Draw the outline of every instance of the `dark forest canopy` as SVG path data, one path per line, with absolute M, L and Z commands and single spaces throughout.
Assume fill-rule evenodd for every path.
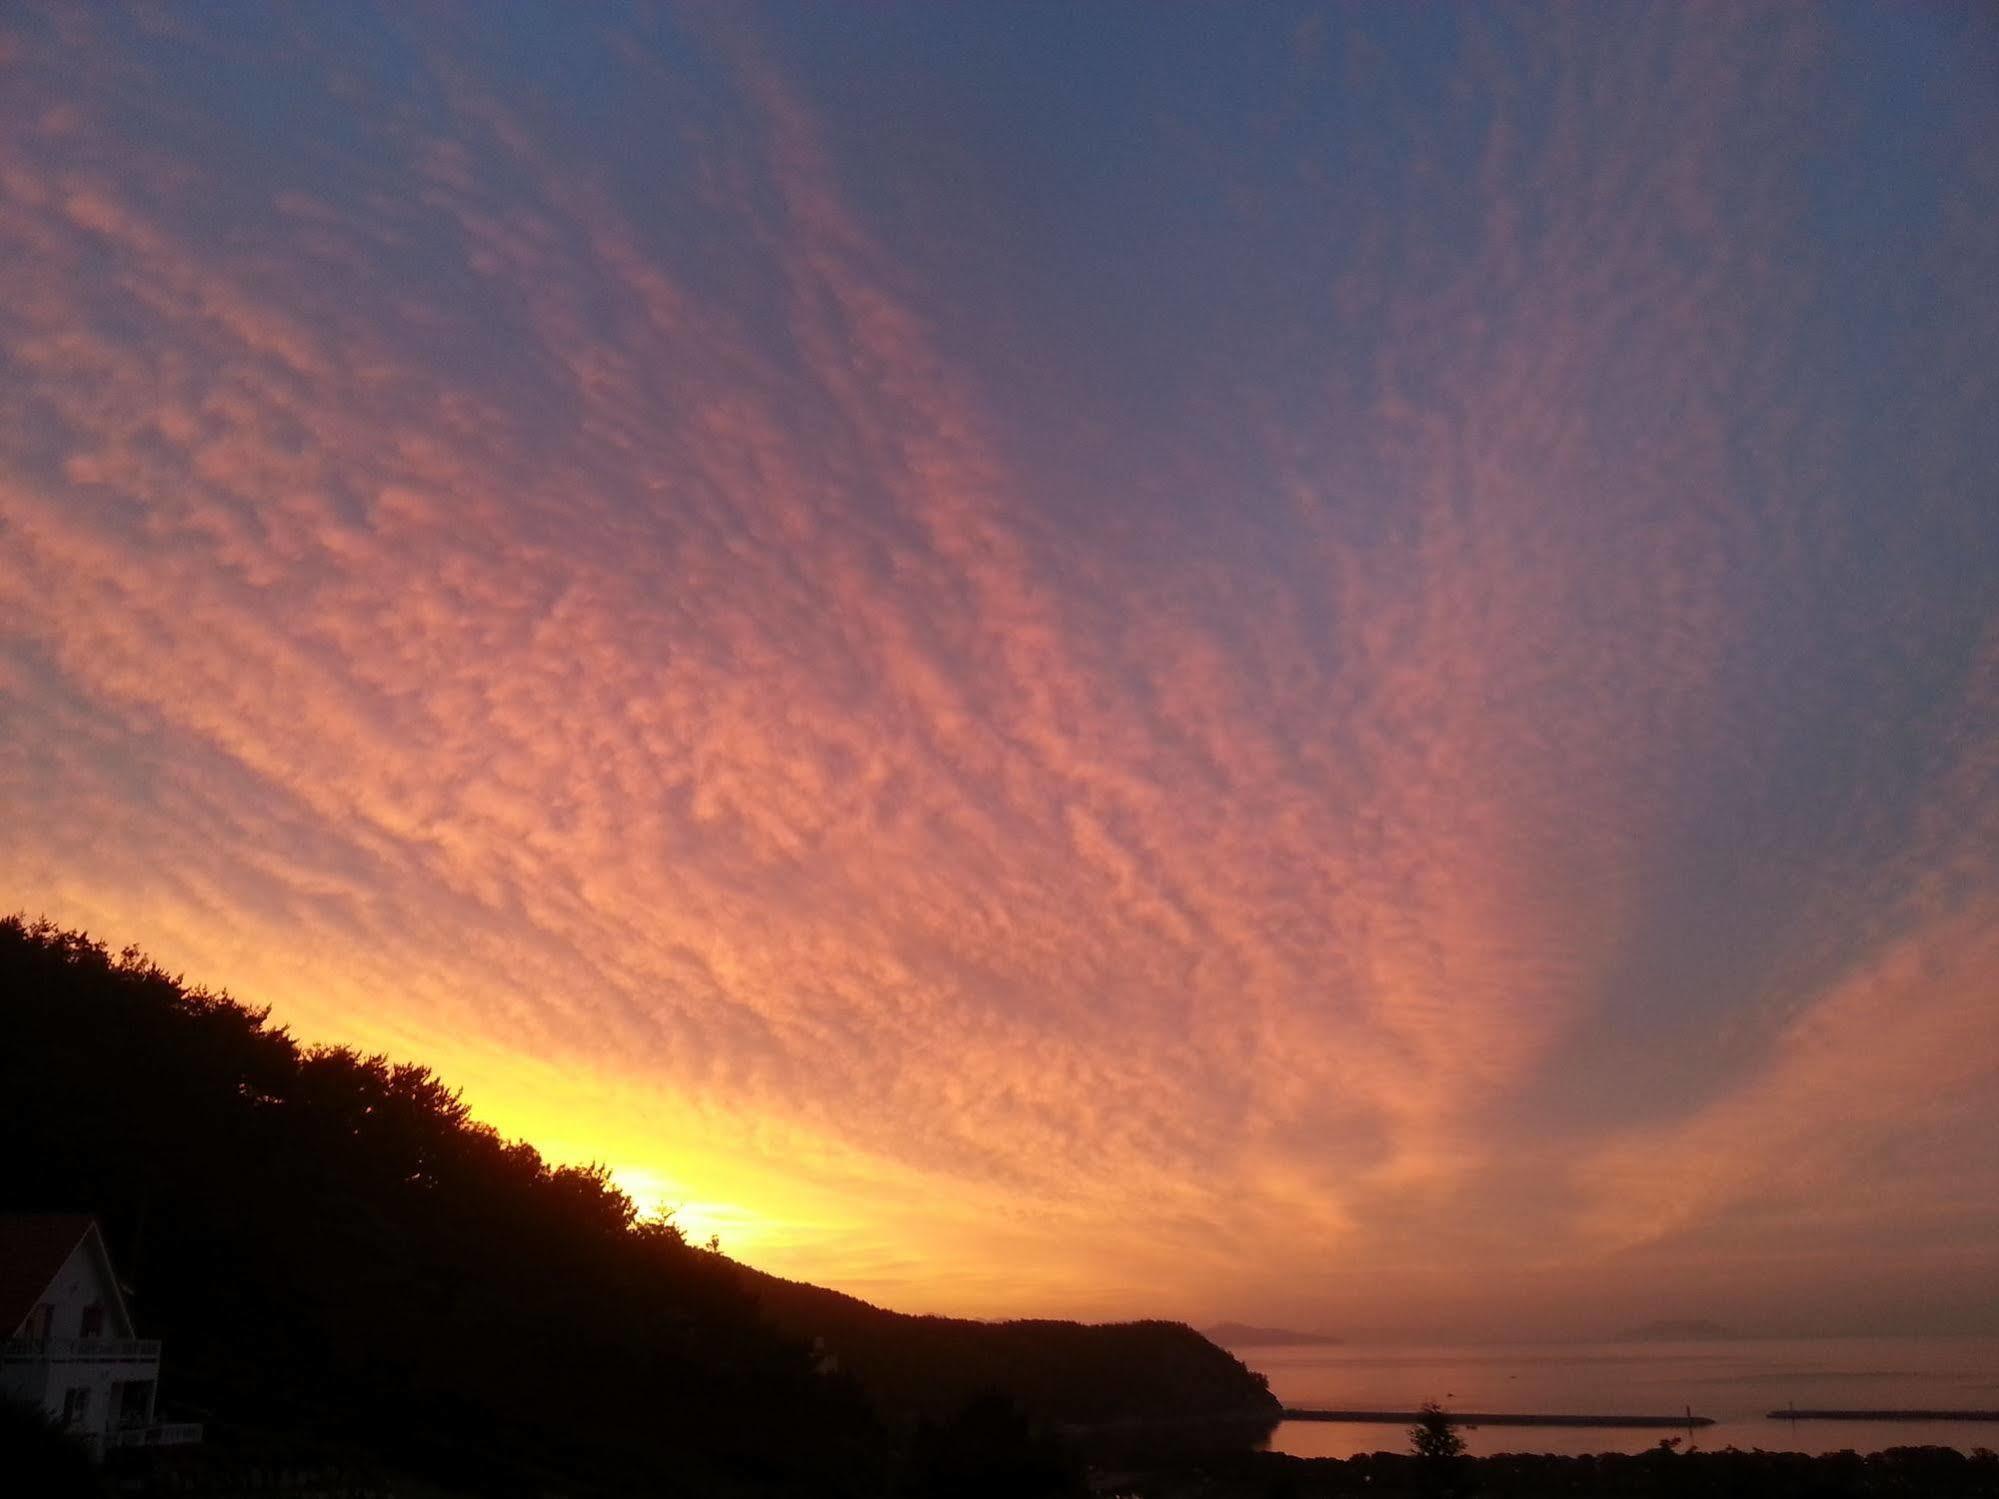
M 163 1401 L 214 1430 L 293 1434 L 497 1493 L 575 1484 L 717 1493 L 878 1491 L 912 1450 L 904 1417 L 949 1417 L 955 1403 L 993 1386 L 1045 1421 L 1173 1419 L 1275 1407 L 1259 1378 L 1175 1323 L 1106 1328 L 899 1317 L 820 1289 L 771 1280 L 687 1243 L 670 1222 L 642 1218 L 600 1167 L 556 1166 L 470 1116 L 460 1096 L 424 1066 L 295 1040 L 262 1010 L 180 981 L 131 948 L 115 955 L 85 935 L 17 917 L 0 920 L 0 1081 L 13 1137 L 0 1165 L 0 1211 L 78 1211 L 97 1216 L 128 1282 L 141 1334 L 164 1338 Z
M 356 1446 L 487 1491 L 538 1487 L 532 1475 L 586 1473 L 613 1484 L 654 1469 L 721 1493 L 782 1489 L 803 1476 L 861 1479 L 878 1456 L 878 1431 L 855 1387 L 817 1373 L 808 1347 L 769 1328 L 729 1262 L 685 1244 L 670 1223 L 643 1220 L 600 1168 L 551 1166 L 532 1148 L 470 1119 L 459 1096 L 423 1066 L 297 1042 L 259 1010 L 177 980 L 131 949 L 115 956 L 83 935 L 12 918 L 0 924 L 0 1081 L 16 1134 L 0 1168 L 0 1209 L 82 1211 L 99 1217 L 132 1297 L 140 1332 L 165 1339 L 162 1400 L 226 1433 L 234 1425 Z M 791 1441 L 771 1444 L 763 1412 L 782 1408 Z

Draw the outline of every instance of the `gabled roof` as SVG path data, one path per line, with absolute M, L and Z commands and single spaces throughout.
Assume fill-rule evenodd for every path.
M 122 1319 L 124 1312 L 121 1294 L 94 1219 L 82 1214 L 0 1214 L 0 1336 L 11 1336 L 27 1318 L 76 1248 L 87 1238 L 95 1241 L 96 1252 Z

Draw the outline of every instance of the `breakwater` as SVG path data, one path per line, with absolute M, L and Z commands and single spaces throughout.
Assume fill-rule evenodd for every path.
M 1768 1419 L 1852 1421 L 1952 1421 L 1999 1422 L 1999 1410 L 1896 1409 L 1856 1410 L 1828 1410 L 1784 1408 L 1767 1412 Z
M 1444 1412 L 1451 1424 L 1464 1427 L 1483 1426 L 1633 1428 L 1686 1429 L 1714 1425 L 1712 1418 L 1690 1415 L 1635 1415 Z M 1422 1411 L 1323 1410 L 1287 1408 L 1282 1413 L 1283 1420 L 1389 1424 L 1415 1423 L 1425 1418 Z

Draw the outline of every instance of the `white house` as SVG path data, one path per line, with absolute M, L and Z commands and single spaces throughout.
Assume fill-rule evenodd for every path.
M 200 1426 L 156 1424 L 154 1417 L 161 1344 L 136 1337 L 106 1248 L 94 1219 L 68 1215 L 0 1215 L 0 1329 L 8 1334 L 0 1346 L 0 1395 L 35 1405 L 99 1456 L 110 1446 L 169 1444 L 200 1440 Z

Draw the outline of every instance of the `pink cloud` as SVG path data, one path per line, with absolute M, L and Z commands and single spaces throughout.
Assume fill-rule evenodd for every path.
M 1308 1275 L 1333 1309 L 1431 1297 L 1448 1274 L 1610 1276 L 1610 1259 L 1716 1226 L 1757 1193 L 1847 1190 L 1837 1157 L 1791 1150 L 1864 1086 L 1919 1120 L 1984 1107 L 1991 1057 L 1976 1044 L 1994 873 L 1963 826 L 1992 776 L 1990 691 L 1967 693 L 1958 768 L 1940 780 L 1881 901 L 1897 914 L 1838 984 L 1801 991 L 1764 1067 L 1664 1123 L 1551 1147 L 1518 1121 L 1553 1058 L 1604 1009 L 1694 780 L 1769 736 L 1727 684 L 1765 596 L 1798 586 L 1814 473 L 1751 496 L 1734 461 L 1744 430 L 1810 455 L 1742 329 L 1786 276 L 1726 251 L 1781 239 L 1783 201 L 1745 223 L 1725 113 L 1758 86 L 1731 42 L 1655 16 L 1628 37 L 1555 29 L 1550 118 L 1520 119 L 1502 49 L 1466 63 L 1493 101 L 1472 245 L 1415 216 L 1359 245 L 1332 296 L 1380 317 L 1380 354 L 1311 421 L 1245 444 L 1224 393 L 1214 424 L 1118 457 L 1162 493 L 1213 473 L 1283 512 L 1281 569 L 1200 557 L 1204 514 L 1160 505 L 1145 548 L 1119 552 L 1040 503 L 1055 477 L 925 311 L 929 296 L 847 191 L 824 124 L 774 54 L 718 19 L 702 35 L 734 98 L 734 128 L 702 143 L 701 209 L 743 247 L 740 265 L 706 267 L 528 106 L 441 60 L 442 119 L 372 121 L 371 156 L 244 208 L 205 164 L 159 141 L 175 194 L 123 162 L 108 77 L 81 79 L 60 133 L 0 132 L 0 252 L 29 270 L 0 311 L 0 346 L 24 378 L 0 403 L 0 607 L 8 616 L 0 792 L 25 831 L 0 858 L 0 889 L 270 1002 L 305 1035 L 402 1047 L 443 1065 L 498 1122 L 761 1212 L 773 1267 L 938 1310 L 1183 1310 L 1227 1274 L 1273 1299 Z M 1493 1184 L 1531 1157 L 1562 1200 L 1510 1210 Z M 44 66 L 0 120 L 36 117 L 59 87 Z M 424 292 L 373 277 L 392 252 L 430 277 Z

